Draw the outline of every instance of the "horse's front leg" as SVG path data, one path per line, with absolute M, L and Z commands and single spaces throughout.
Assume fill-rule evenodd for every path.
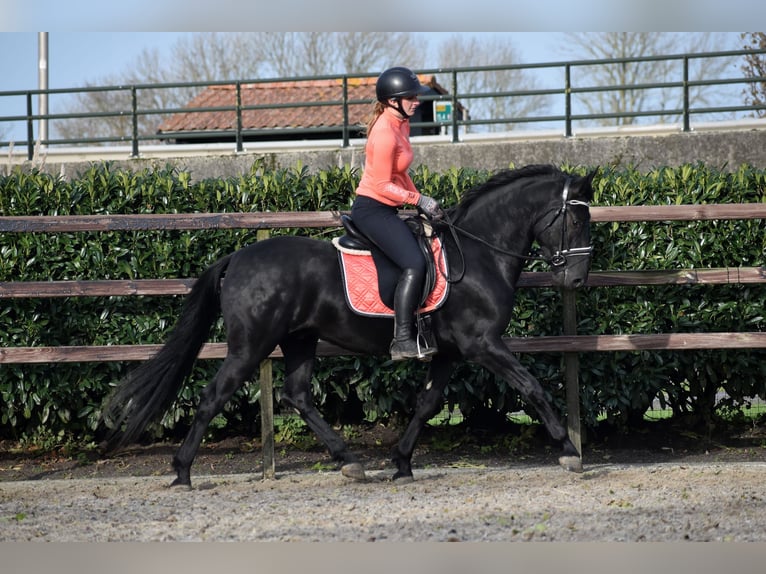
M 559 458 L 559 463 L 564 469 L 574 472 L 582 472 L 583 468 L 580 454 L 570 439 L 564 425 L 548 400 L 540 382 L 526 370 L 501 339 L 490 343 L 471 359 L 503 378 L 516 390 L 520 393 L 524 401 L 535 409 L 550 436 L 561 445 L 562 452 Z
M 414 415 L 396 446 L 392 449 L 392 462 L 396 465 L 397 470 L 393 477 L 394 480 L 401 481 L 413 480 L 411 460 L 418 439 L 425 424 L 439 412 L 444 402 L 444 390 L 449 380 L 451 372 L 452 360 L 441 354 L 436 354 L 430 364 L 425 387 L 418 396 L 416 410 Z

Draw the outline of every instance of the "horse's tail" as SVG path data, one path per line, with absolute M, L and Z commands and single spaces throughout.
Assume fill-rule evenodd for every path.
M 231 255 L 219 260 L 211 266 L 198 278 L 186 299 L 180 316 L 167 341 L 157 354 L 139 366 L 122 379 L 107 399 L 102 410 L 102 418 L 108 430 L 102 448 L 106 453 L 136 441 L 148 424 L 166 411 L 175 399 L 185 379 L 190 373 L 201 348 L 209 336 L 211 327 L 220 313 L 220 285 L 222 276 L 229 264 Z

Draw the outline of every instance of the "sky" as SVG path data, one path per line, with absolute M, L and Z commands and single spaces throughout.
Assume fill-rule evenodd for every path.
M 764 22 L 766 3 L 755 0 L 580 0 L 534 0 L 473 0 L 463 3 L 449 3 L 442 0 L 388 0 L 383 3 L 360 2 L 356 0 L 279 0 L 275 2 L 244 2 L 240 0 L 134 0 L 130 2 L 105 2 L 101 0 L 0 0 L 0 31 L 44 30 L 75 31 L 178 31 L 349 30 L 389 30 L 554 31 L 558 30 L 645 31 L 699 31 L 747 29 L 749 23 Z
M 156 49 L 162 55 L 171 55 L 173 46 L 188 32 L 48 32 L 48 89 L 76 88 L 102 83 L 105 78 L 121 77 L 134 66 L 142 51 Z M 0 92 L 31 90 L 39 89 L 39 32 L 0 32 L 0 54 L 14 54 L 0 59 Z M 566 34 L 559 32 L 477 32 L 476 35 L 497 35 L 508 38 L 517 49 L 523 63 L 559 61 L 565 58 L 557 50 Z M 16 116 L 25 114 L 26 102 L 24 96 L 0 96 L 0 117 Z M 6 132 L 8 124 L 1 122 L 0 127 L 5 135 L 0 139 L 23 140 L 26 132 L 23 122 L 14 122 L 11 130 Z M 434 52 L 439 42 L 453 32 L 427 32 L 430 50 Z M 435 56 L 429 67 L 436 67 Z M 32 103 L 37 110 L 37 97 Z
M 82 87 L 107 76 L 117 76 L 128 70 L 135 62 L 141 52 L 147 49 L 156 49 L 162 54 L 170 54 L 173 46 L 186 32 L 48 32 L 48 74 L 49 88 L 63 88 Z M 38 89 L 38 32 L 0 32 L 0 54 L 14 54 L 13 58 L 4 58 L 0 64 L 0 92 L 7 91 Z M 565 34 L 556 32 L 517 32 L 495 33 L 475 33 L 481 35 L 497 35 L 508 38 L 518 50 L 524 63 L 556 61 L 564 58 L 553 53 Z M 429 43 L 433 49 L 440 40 L 452 32 L 428 32 Z
M 469 30 L 463 34 L 498 34 L 511 39 L 524 64 L 566 60 L 560 49 L 567 31 L 603 30 L 610 31 L 696 31 L 747 30 L 752 22 L 766 22 L 766 3 L 743 0 L 595 0 L 534 0 L 475 0 L 459 5 L 436 0 L 390 0 L 379 5 L 350 0 L 280 0 L 273 2 L 174 0 L 134 0 L 128 4 L 98 0 L 0 0 L 0 92 L 38 89 L 38 30 L 48 30 L 48 89 L 84 87 L 108 76 L 120 76 L 128 70 L 144 49 L 157 49 L 160 54 L 168 54 L 181 35 L 197 31 L 338 30 L 378 31 L 382 30 L 425 31 L 437 45 L 439 37 L 455 30 Z M 0 117 L 23 115 L 26 107 L 23 97 L 0 97 Z M 16 121 L 9 139 L 24 139 L 24 124 Z M 0 123 L 0 129 L 8 130 L 8 124 Z

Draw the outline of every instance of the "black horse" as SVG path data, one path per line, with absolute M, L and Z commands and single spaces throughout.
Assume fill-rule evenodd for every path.
M 110 429 L 105 445 L 106 453 L 135 441 L 149 423 L 164 413 L 175 399 L 215 321 L 222 312 L 227 334 L 228 353 L 214 379 L 203 390 L 193 424 L 172 462 L 177 475 L 173 485 L 191 485 L 190 469 L 208 424 L 278 344 L 284 354 L 285 376 L 281 400 L 296 410 L 329 451 L 344 475 L 357 479 L 365 478 L 361 463 L 313 405 L 310 384 L 317 344 L 320 339 L 361 354 L 386 355 L 393 330 L 393 319 L 362 316 L 351 311 L 345 299 L 336 248 L 328 241 L 285 235 L 258 242 L 223 257 L 202 273 L 187 298 L 181 315 L 161 350 L 123 379 L 105 403 L 103 417 Z M 454 361 L 471 361 L 506 379 L 536 411 L 553 440 L 561 444 L 560 464 L 569 471 L 582 472 L 581 457 L 539 383 L 519 362 L 502 339 L 512 314 L 516 284 L 526 261 L 537 256 L 550 264 L 555 284 L 573 289 L 586 283 L 591 254 L 589 201 L 593 198 L 592 181 L 595 171 L 583 176 L 569 174 L 551 166 L 533 165 L 494 174 L 485 184 L 469 191 L 436 227 L 443 232 L 452 281 L 448 299 L 431 315 L 432 331 L 440 350 L 430 363 L 425 387 L 418 397 L 415 414 L 392 452 L 396 479 L 412 479 L 411 458 L 424 424 L 441 409 Z M 539 256 L 528 255 L 535 242 L 539 245 Z

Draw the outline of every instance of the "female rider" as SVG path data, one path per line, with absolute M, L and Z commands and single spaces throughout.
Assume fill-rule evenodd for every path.
M 415 315 L 423 290 L 426 272 L 426 262 L 413 234 L 398 214 L 398 209 L 405 204 L 416 206 L 430 218 L 439 219 L 443 213 L 437 201 L 418 192 L 408 173 L 414 155 L 409 141 L 410 127 L 409 120 L 419 105 L 418 96 L 428 90 L 410 69 L 403 67 L 394 67 L 383 72 L 376 81 L 376 103 L 367 128 L 364 171 L 357 189 L 351 212 L 354 223 L 368 237 L 402 270 L 394 294 L 394 333 L 389 352 L 393 360 L 413 358 L 428 360 L 437 349 L 419 341 L 415 324 Z

